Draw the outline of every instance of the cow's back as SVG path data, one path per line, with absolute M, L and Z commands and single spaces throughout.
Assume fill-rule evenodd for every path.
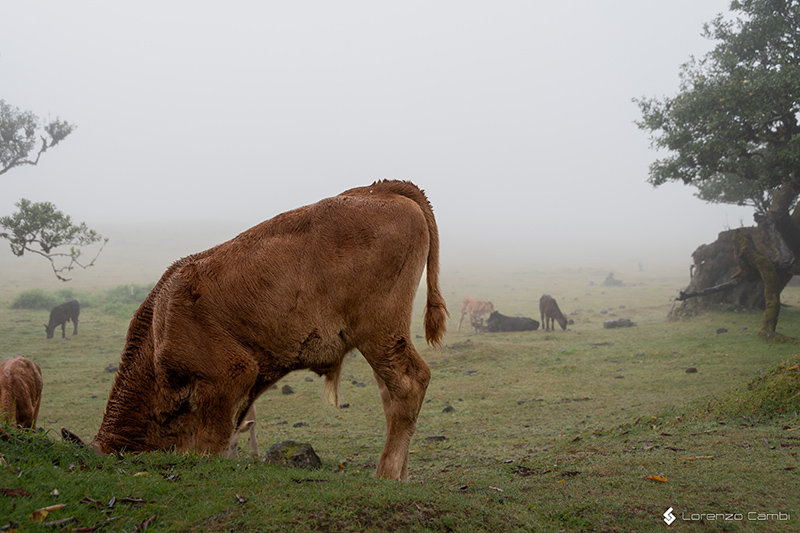
M 170 318 L 179 319 L 180 308 L 191 302 L 194 316 L 204 323 L 202 327 L 234 332 L 240 342 L 255 343 L 274 354 L 293 351 L 298 338 L 316 329 L 319 338 L 311 341 L 338 351 L 357 341 L 362 334 L 370 334 L 361 327 L 391 309 L 410 306 L 424 268 L 429 246 L 428 229 L 423 216 L 410 200 L 388 202 L 382 198 L 339 196 L 320 201 L 316 204 L 282 214 L 245 232 L 181 267 L 173 277 L 170 295 L 159 300 Z M 390 317 L 411 324 L 409 315 Z

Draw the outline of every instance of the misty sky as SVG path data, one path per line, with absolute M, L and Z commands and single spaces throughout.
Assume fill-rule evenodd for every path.
M 79 127 L 64 143 L 43 156 L 39 166 L 13 170 L 0 177 L 0 214 L 10 214 L 19 198 L 54 202 L 60 209 L 112 239 L 116 224 L 157 225 L 166 233 L 174 221 L 218 223 L 232 228 L 230 236 L 278 213 L 383 178 L 409 179 L 427 191 L 438 219 L 446 262 L 524 262 L 532 267 L 586 263 L 592 255 L 648 264 L 663 261 L 689 266 L 691 252 L 724 229 L 753 223 L 750 209 L 703 204 L 687 186 L 669 185 L 655 189 L 647 183 L 648 166 L 656 157 L 646 134 L 632 123 L 641 115 L 632 97 L 675 95 L 680 64 L 709 50 L 713 44 L 701 37 L 702 25 L 728 9 L 728 0 L 581 0 L 569 2 L 511 1 L 489 2 L 459 1 L 163 2 L 3 1 L 0 19 L 0 98 L 22 109 L 70 121 Z

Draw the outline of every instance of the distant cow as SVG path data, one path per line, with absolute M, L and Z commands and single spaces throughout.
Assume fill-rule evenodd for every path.
M 384 180 L 278 215 L 213 248 L 182 259 L 171 265 L 132 317 L 121 361 L 93 447 L 97 452 L 167 450 L 225 454 L 255 399 L 292 370 L 309 369 L 325 377 L 325 390 L 337 406 L 339 380 L 344 356 L 357 348 L 373 369 L 387 421 L 387 439 L 375 473 L 379 478 L 406 479 L 409 447 L 431 372 L 414 347 L 410 331 L 414 297 L 424 270 L 428 273 L 424 325 L 428 344 L 439 345 L 446 328 L 447 309 L 439 287 L 439 236 L 432 209 L 423 192 L 410 182 Z
M 540 299 L 539 305 L 542 323 L 545 331 L 549 331 L 554 330 L 554 321 L 557 321 L 563 331 L 566 329 L 568 322 L 566 318 L 558 307 L 556 300 L 546 293 Z
M 54 334 L 55 328 L 60 325 L 62 330 L 62 338 L 65 338 L 65 330 L 66 322 L 71 320 L 74 326 L 73 335 L 77 335 L 78 331 L 78 319 L 80 311 L 79 303 L 76 299 L 61 304 L 53 308 L 50 315 L 49 324 L 44 325 L 48 339 L 53 338 Z
M 230 440 L 227 452 L 222 455 L 228 458 L 234 458 L 238 455 L 239 447 L 238 445 L 240 434 L 249 433 L 249 450 L 251 457 L 258 457 L 258 445 L 255 427 L 256 421 L 255 406 L 251 405 L 244 418 Z
M 487 321 L 488 331 L 493 332 L 531 331 L 538 329 L 540 323 L 531 318 L 525 317 L 509 317 L 501 314 L 495 311 L 489 317 Z
M 470 324 L 473 330 L 476 331 L 475 324 L 482 324 L 482 319 L 484 315 L 494 312 L 494 308 L 491 301 L 481 301 L 471 297 L 465 297 L 462 302 L 461 313 L 457 329 L 460 332 L 462 321 L 465 315 L 469 314 Z
M 7 357 L 0 362 L 0 420 L 9 425 L 13 423 L 19 428 L 35 428 L 40 406 L 43 383 L 42 374 L 39 365 L 22 356 Z

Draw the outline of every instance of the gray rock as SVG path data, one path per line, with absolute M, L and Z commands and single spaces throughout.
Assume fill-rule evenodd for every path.
M 264 459 L 264 464 L 272 464 L 311 469 L 316 469 L 321 467 L 321 461 L 309 443 L 302 443 L 295 441 L 284 441 L 280 443 L 272 445 L 268 450 Z
M 627 327 L 632 327 L 637 325 L 629 319 L 625 318 L 620 318 L 613 320 L 608 320 L 604 321 L 603 326 L 606 329 L 620 328 Z

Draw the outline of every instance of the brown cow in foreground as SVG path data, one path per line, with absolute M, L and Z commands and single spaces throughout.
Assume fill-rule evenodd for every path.
M 471 297 L 465 297 L 462 302 L 461 313 L 457 329 L 460 333 L 461 326 L 464 316 L 468 314 L 469 316 L 471 328 L 474 331 L 478 331 L 476 324 L 482 325 L 482 319 L 484 315 L 493 313 L 495 310 L 491 301 L 481 301 Z
M 132 317 L 117 375 L 93 447 L 98 452 L 165 450 L 195 450 L 202 453 L 225 454 L 251 406 L 259 395 L 289 372 L 306 368 L 325 376 L 325 390 L 337 406 L 339 379 L 344 356 L 357 348 L 372 367 L 378 385 L 387 424 L 387 439 L 375 473 L 377 477 L 406 480 L 409 446 L 431 373 L 412 343 L 410 331 L 413 300 L 423 272 L 427 268 L 427 298 L 424 321 L 427 343 L 439 346 L 446 328 L 447 310 L 439 286 L 439 236 L 432 209 L 423 192 L 410 182 L 380 181 L 276 216 L 213 248 L 180 260 L 171 265 Z
M 41 401 L 43 382 L 41 370 L 38 364 L 22 356 L 7 357 L 0 362 L 0 419 L 4 423 L 9 425 L 13 424 L 21 428 L 35 428 Z
M 554 321 L 557 321 L 563 331 L 566 329 L 568 322 L 566 318 L 562 313 L 557 304 L 555 299 L 545 293 L 540 299 L 540 311 L 542 323 L 545 331 L 549 331 L 554 330 Z

